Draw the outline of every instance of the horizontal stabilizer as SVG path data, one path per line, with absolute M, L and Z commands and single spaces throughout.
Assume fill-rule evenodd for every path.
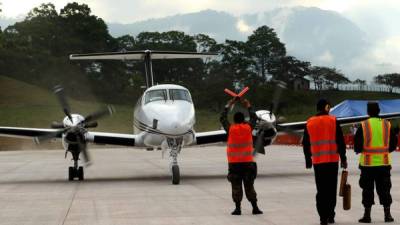
M 144 60 L 147 53 L 151 55 L 151 59 L 181 59 L 200 58 L 205 59 L 215 57 L 219 54 L 213 53 L 199 53 L 195 52 L 161 51 L 157 51 L 146 50 L 142 51 L 133 51 L 111 52 L 98 53 L 80 54 L 70 54 L 70 60 Z

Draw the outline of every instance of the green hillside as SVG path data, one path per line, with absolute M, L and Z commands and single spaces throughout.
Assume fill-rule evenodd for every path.
M 2 90 L 2 94 L 0 96 L 0 126 L 42 127 L 48 127 L 52 121 L 60 121 L 65 117 L 55 95 L 50 91 L 19 81 L 6 77 L 0 76 L 0 86 Z M 132 106 L 115 105 L 116 110 L 117 112 L 111 117 L 105 118 L 99 121 L 99 127 L 95 130 L 106 130 L 112 132 L 123 132 L 132 133 Z M 68 99 L 73 113 L 77 113 L 85 115 L 100 109 L 103 105 L 97 102 L 85 102 L 72 99 Z

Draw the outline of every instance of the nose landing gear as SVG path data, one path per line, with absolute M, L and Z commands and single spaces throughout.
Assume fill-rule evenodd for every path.
M 80 167 L 78 163 L 80 152 L 78 151 L 72 151 L 70 150 L 74 162 L 74 166 L 69 167 L 68 174 L 68 180 L 71 181 L 75 179 L 76 178 L 78 178 L 78 180 L 84 180 L 84 169 L 81 165 Z
M 178 154 L 180 153 L 182 144 L 182 138 L 169 138 L 167 139 L 168 147 L 170 150 L 170 160 L 171 160 L 170 164 L 171 172 L 171 176 L 172 184 L 174 185 L 178 185 L 180 182 L 180 171 L 177 158 L 178 158 Z

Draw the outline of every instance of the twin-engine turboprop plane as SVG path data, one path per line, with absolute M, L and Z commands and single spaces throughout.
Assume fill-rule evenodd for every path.
M 78 114 L 72 114 L 62 87 L 57 87 L 55 91 L 66 115 L 62 123 L 52 123 L 52 129 L 9 127 L 0 127 L 0 135 L 22 138 L 34 138 L 38 142 L 53 138 L 61 138 L 64 149 L 72 154 L 74 165 L 69 168 L 69 181 L 77 177 L 83 181 L 83 167 L 78 165 L 81 153 L 86 162 L 91 163 L 87 149 L 87 143 L 119 145 L 150 149 L 159 148 L 169 151 L 172 179 L 172 184 L 180 184 L 180 175 L 178 163 L 178 155 L 184 146 L 207 144 L 226 141 L 227 137 L 225 130 L 202 132 L 195 132 L 193 128 L 195 123 L 195 111 L 189 90 L 180 85 L 168 84 L 154 85 L 152 66 L 152 59 L 162 59 L 207 58 L 215 56 L 215 54 L 205 53 L 179 52 L 153 51 L 147 50 L 145 51 L 131 51 L 107 53 L 81 54 L 70 55 L 70 60 L 144 60 L 145 66 L 147 88 L 138 100 L 134 110 L 133 124 L 134 128 L 134 134 L 129 134 L 98 132 L 89 131 L 88 128 L 97 126 L 96 120 L 112 112 L 112 108 L 108 108 L 84 117 Z M 258 118 L 255 133 L 255 146 L 258 152 L 266 146 L 271 144 L 279 131 L 283 132 L 304 129 L 306 122 L 284 123 L 278 123 L 274 114 L 274 108 L 270 109 L 255 111 Z M 343 124 L 358 122 L 368 117 L 364 116 L 337 119 Z M 380 115 L 385 118 L 392 118 L 399 117 L 400 113 Z M 284 86 L 278 83 L 277 90 L 281 90 Z

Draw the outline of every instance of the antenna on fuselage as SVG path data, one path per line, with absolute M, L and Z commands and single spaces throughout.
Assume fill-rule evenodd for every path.
M 215 57 L 219 54 L 213 53 L 204 53 L 192 52 L 170 51 L 154 51 L 150 50 L 138 51 L 124 51 L 118 52 L 93 53 L 85 54 L 70 54 L 70 60 L 144 60 L 145 66 L 146 84 L 147 88 L 148 88 L 154 85 L 154 76 L 152 66 L 152 59 L 181 59 L 200 58 L 205 59 Z

